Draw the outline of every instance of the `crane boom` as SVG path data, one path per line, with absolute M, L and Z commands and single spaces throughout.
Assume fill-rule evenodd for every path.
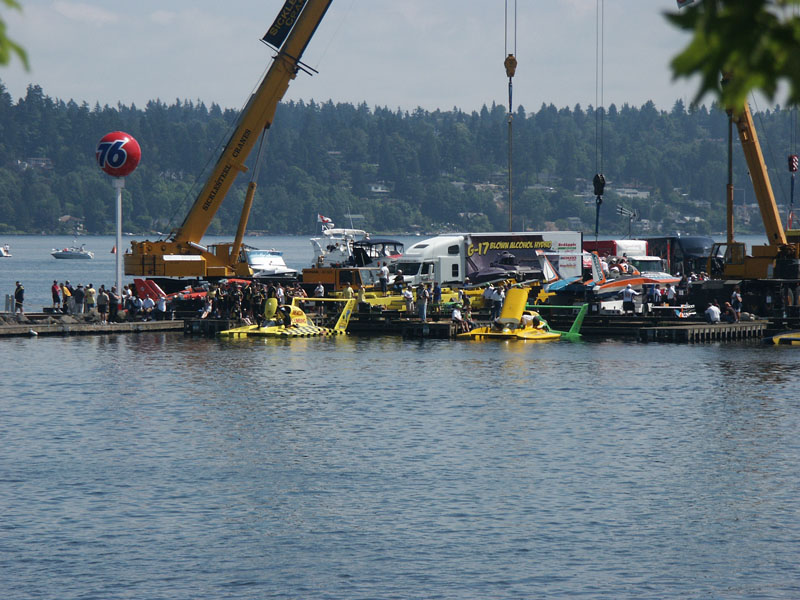
M 733 185 L 730 179 L 727 188 L 728 218 L 728 243 L 714 243 L 707 268 L 714 275 L 722 275 L 727 278 L 763 279 L 772 277 L 779 273 L 785 276 L 797 272 L 798 244 L 787 244 L 787 237 L 781 221 L 778 209 L 749 106 L 746 102 L 739 110 L 728 109 L 731 121 L 736 127 L 750 175 L 757 200 L 768 243 L 764 245 L 752 245 L 751 255 L 747 255 L 745 243 L 733 241 Z M 721 263 L 718 257 L 722 257 Z
M 125 274 L 130 275 L 179 277 L 224 277 L 253 274 L 247 264 L 239 261 L 238 244 L 219 244 L 213 248 L 206 248 L 200 245 L 201 240 L 234 182 L 237 175 L 247 171 L 245 162 L 262 132 L 271 126 L 278 105 L 301 66 L 300 58 L 333 0 L 287 0 L 270 31 L 291 28 L 266 74 L 241 113 L 234 131 L 216 164 L 181 226 L 172 233 L 168 242 L 131 242 L 131 252 L 125 254 Z M 243 229 L 249 214 L 249 203 L 242 212 L 239 230 Z M 248 201 L 252 202 L 254 181 L 248 190 Z
M 768 174 L 749 106 L 745 103 L 743 109 L 731 115 L 737 128 L 745 159 L 747 163 L 768 241 L 770 245 L 785 245 L 787 241 Z

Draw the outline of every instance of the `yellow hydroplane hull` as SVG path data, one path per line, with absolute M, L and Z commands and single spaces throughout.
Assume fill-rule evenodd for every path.
M 280 338 L 314 337 L 344 335 L 355 303 L 354 299 L 344 300 L 340 299 L 314 298 L 314 302 L 334 302 L 344 305 L 333 328 L 316 326 L 297 304 L 300 299 L 294 298 L 292 305 L 283 306 L 278 309 L 279 314 L 276 319 L 269 320 L 266 326 L 250 325 L 231 329 L 220 332 L 219 335 L 225 337 L 257 337 Z M 268 311 L 275 313 L 274 307 L 268 306 Z
M 787 331 L 764 339 L 764 344 L 785 345 L 800 345 L 800 331 Z
M 534 328 L 518 329 L 504 329 L 499 331 L 490 327 L 480 327 L 468 332 L 458 334 L 456 338 L 463 339 L 511 339 L 540 342 L 557 340 L 561 338 L 561 333 Z
M 526 311 L 529 289 L 524 287 L 513 287 L 508 290 L 500 316 L 493 324 L 487 327 L 481 327 L 456 335 L 457 339 L 471 339 L 475 340 L 492 339 L 521 340 L 535 342 L 555 341 L 563 338 L 570 341 L 580 339 L 579 331 L 588 306 L 583 305 L 569 332 L 552 331 L 546 321 L 535 311 Z M 523 324 L 523 316 L 527 312 L 526 319 Z

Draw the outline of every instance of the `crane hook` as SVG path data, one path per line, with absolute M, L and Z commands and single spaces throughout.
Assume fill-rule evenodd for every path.
M 504 66 L 506 71 L 507 77 L 512 78 L 515 74 L 515 70 L 517 66 L 517 60 L 513 54 L 508 54 L 504 62 Z

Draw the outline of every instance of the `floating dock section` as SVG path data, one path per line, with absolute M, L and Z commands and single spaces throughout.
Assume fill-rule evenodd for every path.
M 749 322 L 709 324 L 705 323 L 692 323 L 683 325 L 652 327 L 643 327 L 638 330 L 638 340 L 648 342 L 655 341 L 664 342 L 697 343 L 719 341 L 737 341 L 763 338 L 767 329 L 768 321 L 747 321 Z

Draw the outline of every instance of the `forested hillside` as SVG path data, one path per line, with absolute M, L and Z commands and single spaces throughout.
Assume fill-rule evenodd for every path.
M 313 101 L 281 104 L 268 137 L 248 231 L 307 234 L 314 231 L 318 212 L 343 226 L 352 224 L 373 232 L 506 230 L 508 226 L 507 185 L 507 114 L 501 105 L 473 111 L 406 111 Z M 594 231 L 595 207 L 590 181 L 600 167 L 608 182 L 600 219 L 601 234 L 627 234 L 629 221 L 615 213 L 617 204 L 636 210 L 641 220 L 633 222 L 633 234 L 679 231 L 716 232 L 724 230 L 727 118 L 718 108 L 689 110 L 678 100 L 670 112 L 658 111 L 651 102 L 639 107 L 610 105 L 601 120 L 592 108 L 543 106 L 530 113 L 520 106 L 514 116 L 513 214 L 515 230 L 552 228 Z M 123 229 L 138 233 L 167 232 L 181 223 L 226 140 L 237 113 L 200 102 L 151 100 L 146 106 L 102 106 L 50 98 L 38 85 L 29 88 L 25 97 L 14 101 L 0 81 L 0 233 L 69 233 L 79 227 L 90 233 L 109 233 L 114 228 L 114 193 L 110 181 L 95 165 L 95 144 L 107 131 L 124 130 L 138 139 L 144 155 L 138 170 L 126 179 Z M 755 113 L 779 204 L 789 202 L 789 174 L 786 167 L 793 119 L 789 111 L 775 110 Z M 737 141 L 734 154 L 737 231 L 762 231 L 749 178 Z M 209 232 L 234 235 L 248 177 L 243 175 L 225 201 Z

